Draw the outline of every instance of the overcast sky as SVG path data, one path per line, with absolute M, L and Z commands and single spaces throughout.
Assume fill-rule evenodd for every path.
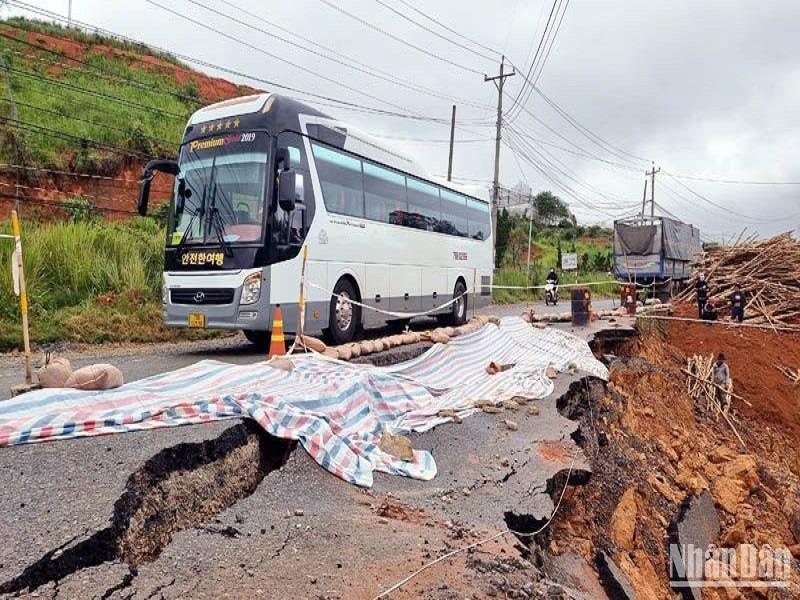
M 701 228 L 706 237 L 730 236 L 745 227 L 766 234 L 795 229 L 800 225 L 800 186 L 723 184 L 683 179 L 684 187 L 665 173 L 734 180 L 800 181 L 800 41 L 796 1 L 635 1 L 571 0 L 537 87 L 591 133 L 581 133 L 533 92 L 524 107 L 541 121 L 515 109 L 507 117 L 513 130 L 533 140 L 507 139 L 518 151 L 502 147 L 500 183 L 509 187 L 526 179 L 534 190 L 550 189 L 567 201 L 582 222 L 611 222 L 611 215 L 634 213 L 633 205 L 641 202 L 644 173 L 652 159 L 663 171 L 656 176 L 656 204 Z M 434 55 L 426 54 L 371 29 L 318 0 L 230 0 L 234 4 L 350 58 L 429 91 L 425 93 L 354 70 L 308 52 L 210 12 L 186 0 L 155 0 L 283 59 L 272 58 L 184 20 L 142 0 L 73 0 L 73 17 L 152 44 L 307 91 L 391 111 L 449 119 L 452 100 L 435 96 L 458 97 L 456 139 L 469 140 L 455 147 L 454 176 L 468 179 L 485 198 L 493 170 L 496 89 L 480 73 L 496 74 L 499 66 L 492 53 L 437 25 L 396 0 L 330 0 L 356 16 Z M 504 52 L 517 67 L 527 71 L 529 55 L 540 40 L 553 0 L 439 0 L 435 2 L 405 1 L 453 30 L 493 50 Z M 446 140 L 450 125 L 324 107 L 325 111 L 371 133 L 400 138 Z M 418 157 L 432 174 L 447 173 L 447 143 L 391 140 L 392 144 Z M 242 21 L 288 38 L 288 34 L 240 13 L 221 0 L 197 0 Z M 470 52 L 396 15 L 385 4 L 475 51 Z M 28 0 L 34 4 L 66 15 L 68 0 Z M 513 99 L 525 80 L 520 75 L 507 79 L 507 90 Z M 543 166 L 548 176 L 529 163 L 531 159 Z M 567 192 L 548 175 L 570 187 Z

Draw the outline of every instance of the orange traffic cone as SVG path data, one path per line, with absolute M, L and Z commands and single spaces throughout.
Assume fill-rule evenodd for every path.
M 273 317 L 270 345 L 268 353 L 268 358 L 278 355 L 284 355 L 286 352 L 282 314 L 280 305 L 276 305 Z

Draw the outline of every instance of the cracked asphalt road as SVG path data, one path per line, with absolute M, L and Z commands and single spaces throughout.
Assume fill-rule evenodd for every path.
M 565 374 L 557 377 L 555 394 L 536 402 L 540 415 L 530 416 L 525 405 L 509 416 L 519 423 L 518 431 L 508 430 L 502 423 L 503 415 L 477 414 L 458 424 L 447 424 L 411 437 L 414 447 L 431 450 L 440 472 L 430 483 L 376 473 L 373 490 L 363 490 L 339 480 L 318 466 L 299 446 L 282 467 L 267 474 L 254 492 L 199 526 L 178 532 L 155 560 L 133 570 L 116 559 L 63 574 L 35 590 L 36 598 L 83 598 L 290 597 L 369 598 L 446 549 L 463 544 L 464 532 L 495 532 L 505 527 L 507 512 L 544 519 L 554 506 L 545 491 L 547 481 L 570 465 L 568 456 L 577 455 L 575 471 L 588 469 L 570 436 L 578 425 L 557 413 L 556 401 L 578 377 Z M 161 450 L 182 443 L 215 439 L 240 421 L 232 420 L 199 426 L 181 427 L 0 449 L 0 528 L 6 542 L 0 549 L 0 584 L 12 580 L 50 553 L 56 557 L 106 527 L 130 475 Z M 131 349 L 109 359 L 118 361 L 129 380 L 189 364 L 203 357 L 248 363 L 263 358 L 233 338 L 207 346 Z M 444 577 L 442 572 L 411 585 L 400 597 L 412 597 Z M 397 502 L 403 509 L 397 514 L 380 509 L 387 502 Z M 588 336 L 609 325 L 602 321 L 581 332 Z M 563 450 L 561 459 L 542 449 L 554 444 Z M 103 354 L 81 356 L 75 363 L 96 361 Z M 506 314 L 519 314 L 519 307 L 509 307 Z

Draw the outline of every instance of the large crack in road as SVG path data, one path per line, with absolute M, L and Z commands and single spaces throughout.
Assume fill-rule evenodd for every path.
M 117 559 L 130 566 L 130 573 L 118 584 L 108 589 L 106 597 L 130 585 L 136 574 L 136 567 L 157 558 L 176 532 L 200 525 L 251 494 L 268 474 L 285 463 L 294 446 L 293 442 L 276 438 L 265 433 L 255 423 L 245 422 L 228 428 L 217 438 L 197 443 L 183 443 L 163 450 L 150 459 L 129 477 L 125 490 L 117 501 L 108 527 L 73 545 L 75 538 L 63 545 L 46 553 L 15 578 L 0 584 L 0 593 L 8 594 L 34 590 L 48 583 L 55 583 L 76 572 Z

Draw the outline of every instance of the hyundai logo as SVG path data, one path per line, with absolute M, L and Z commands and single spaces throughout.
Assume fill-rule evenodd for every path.
M 194 299 L 195 303 L 200 304 L 205 300 L 205 295 L 203 291 L 197 291 L 194 296 Z

